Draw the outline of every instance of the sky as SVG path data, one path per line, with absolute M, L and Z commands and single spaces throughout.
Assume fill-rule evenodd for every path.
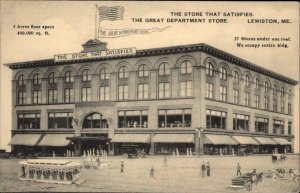
M 163 28 L 168 27 L 164 31 L 113 38 L 99 38 L 108 43 L 108 49 L 136 47 L 137 50 L 142 49 L 191 44 L 205 43 L 273 71 L 299 81 L 299 4 L 295 2 L 173 2 L 152 1 L 142 2 L 131 1 L 127 2 L 109 1 L 100 2 L 90 1 L 1 1 L 1 69 L 0 100 L 1 107 L 0 126 L 0 149 L 9 149 L 8 143 L 10 139 L 11 121 L 11 70 L 2 64 L 53 58 L 55 54 L 77 53 L 82 50 L 82 44 L 88 40 L 95 38 L 95 22 L 99 26 L 95 20 L 96 6 L 123 6 L 125 10 L 123 20 L 109 21 L 101 21 L 100 26 L 107 29 L 120 29 L 131 28 L 138 29 Z M 299 108 L 295 108 L 295 125 L 296 131 L 295 135 L 297 143 L 299 144 Z M 299 107 L 299 84 L 295 89 L 295 107 Z M 179 23 L 178 19 L 198 19 L 198 23 Z M 252 38 L 270 38 L 270 41 L 257 41 Z M 286 44 L 288 48 L 278 47 L 278 44 Z M 281 19 L 288 19 L 289 23 L 282 23 Z M 251 45 L 260 44 L 260 47 L 246 47 Z M 41 26 L 53 26 L 46 30 Z M 237 47 L 238 43 L 243 43 L 244 47 Z M 273 38 L 279 38 L 279 41 L 271 41 Z M 32 25 L 41 27 L 32 29 Z M 299 145 L 296 146 L 296 151 L 299 152 Z M 30 28 L 20 28 L 26 25 Z M 45 36 L 45 30 L 49 34 Z M 271 43 L 276 47 L 270 47 Z M 36 35 L 40 33 L 44 35 Z

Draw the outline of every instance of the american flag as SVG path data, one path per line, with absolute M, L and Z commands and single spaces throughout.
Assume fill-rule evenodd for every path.
M 100 6 L 102 7 L 98 7 L 98 11 L 100 19 L 100 21 L 103 20 L 112 20 L 110 21 L 117 20 L 122 20 L 123 18 L 124 11 L 124 7 L 120 6 L 109 7 L 105 6 Z

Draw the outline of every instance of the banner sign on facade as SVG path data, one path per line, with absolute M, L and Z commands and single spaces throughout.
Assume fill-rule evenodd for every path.
M 92 59 L 109 57 L 118 56 L 135 55 L 136 53 L 136 48 L 123 48 L 119 49 L 115 49 L 102 51 L 96 52 L 90 52 L 76 53 L 64 54 L 54 55 L 54 62 L 59 62 L 73 60 L 88 59 Z

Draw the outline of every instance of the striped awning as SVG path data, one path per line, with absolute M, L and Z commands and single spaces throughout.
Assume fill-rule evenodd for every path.
M 284 138 L 274 138 L 272 139 L 281 145 L 291 145 L 292 143 L 286 139 Z
M 150 143 L 150 135 L 148 134 L 115 134 L 112 139 L 111 142 L 118 143 Z
M 155 143 L 194 143 L 194 134 L 156 134 L 153 138 L 152 142 L 153 141 Z
M 205 144 L 222 145 L 236 145 L 239 144 L 230 137 L 231 136 L 225 135 L 217 135 L 209 134 L 205 134 L 204 143 Z
M 41 137 L 41 134 L 17 134 L 13 136 L 13 137 L 9 143 L 9 145 L 20 145 L 29 146 L 33 146 L 37 145 L 37 144 L 39 141 Z
M 245 136 L 232 136 L 234 140 L 235 139 L 238 143 L 238 144 L 245 145 L 259 145 L 259 143 L 251 137 Z
M 68 137 L 72 137 L 75 135 L 73 134 L 46 134 L 38 145 L 39 146 L 45 146 L 60 147 L 67 146 L 69 145 L 71 141 L 66 138 Z
M 277 145 L 278 143 L 270 138 L 264 137 L 253 137 L 262 145 Z

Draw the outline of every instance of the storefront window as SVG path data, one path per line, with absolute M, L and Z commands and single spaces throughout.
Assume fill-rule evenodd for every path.
M 93 113 L 89 115 L 84 119 L 83 124 L 83 129 L 94 128 L 108 128 L 108 123 L 106 119 L 104 118 L 102 114 L 98 113 Z
M 38 113 L 27 113 L 23 114 L 18 114 L 18 129 L 40 129 L 40 114 Z
M 248 115 L 234 114 L 233 115 L 233 130 L 244 130 L 249 131 L 249 117 Z
M 256 118 L 255 123 L 255 131 L 258 132 L 268 133 L 268 123 L 269 119 L 267 118 L 256 117 L 255 120 Z
M 211 110 L 206 110 L 206 119 L 207 123 L 206 128 L 222 129 L 226 129 L 226 120 L 227 114 L 226 112 Z
M 69 112 L 64 112 L 66 113 L 49 113 L 48 116 L 48 128 L 51 129 L 61 129 L 59 128 L 67 129 L 71 129 L 72 127 L 73 113 Z
M 118 127 L 121 128 L 147 128 L 148 126 L 148 111 L 146 110 L 134 110 L 130 111 L 118 111 Z
M 284 134 L 284 121 L 278 120 L 273 120 L 273 133 L 276 134 Z
M 180 127 L 191 127 L 191 109 L 174 109 L 170 110 L 159 110 L 158 113 L 159 115 L 158 120 L 158 127 L 161 128 Z

